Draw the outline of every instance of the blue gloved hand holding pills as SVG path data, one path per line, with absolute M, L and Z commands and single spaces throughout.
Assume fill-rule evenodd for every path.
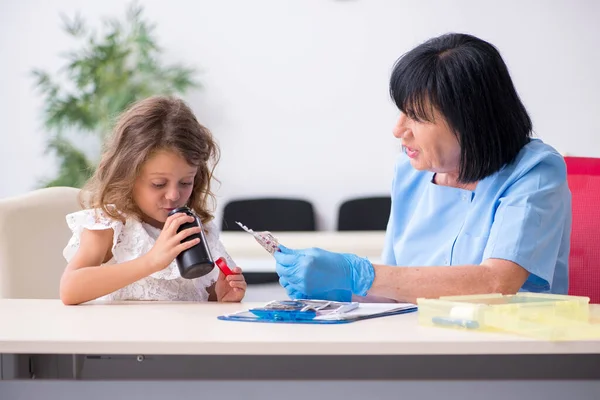
M 365 296 L 372 285 L 375 275 L 372 263 L 368 260 L 352 254 L 330 252 L 319 248 L 313 248 L 298 250 L 290 249 L 280 244 L 279 250 L 273 254 L 276 261 L 276 271 L 280 277 L 280 282 L 290 297 L 295 299 L 302 298 L 323 299 L 341 301 L 350 301 L 352 294 L 359 296 Z

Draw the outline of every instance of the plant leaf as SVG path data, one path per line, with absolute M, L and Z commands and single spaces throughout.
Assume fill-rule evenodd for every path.
M 67 184 L 81 187 L 95 167 L 84 154 L 62 137 L 62 133 L 66 131 L 92 135 L 102 139 L 109 133 L 116 116 L 132 103 L 152 95 L 169 94 L 182 94 L 190 89 L 201 87 L 196 80 L 197 70 L 179 64 L 165 65 L 161 62 L 162 50 L 155 36 L 156 25 L 144 18 L 143 7 L 136 2 L 132 2 L 127 8 L 124 19 L 112 18 L 104 19 L 101 32 L 90 28 L 78 13 L 71 18 L 61 14 L 64 31 L 78 41 L 77 45 L 63 56 L 65 63 L 55 75 L 40 69 L 32 69 L 32 75 L 36 88 L 44 98 L 43 122 L 51 138 L 47 145 L 47 150 L 55 154 L 59 163 L 58 177 L 42 182 L 45 185 Z

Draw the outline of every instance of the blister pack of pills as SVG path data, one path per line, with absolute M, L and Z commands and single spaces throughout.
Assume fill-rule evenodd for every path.
M 268 231 L 256 232 L 241 223 L 236 221 L 236 223 L 245 231 L 251 234 L 260 245 L 272 255 L 278 250 L 279 244 L 278 240 Z

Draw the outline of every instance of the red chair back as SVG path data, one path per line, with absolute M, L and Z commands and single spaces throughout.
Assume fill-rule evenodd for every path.
M 571 246 L 569 260 L 569 294 L 590 297 L 590 303 L 600 303 L 600 158 L 570 157 L 565 157 L 567 168 L 568 183 L 572 196 L 572 221 Z

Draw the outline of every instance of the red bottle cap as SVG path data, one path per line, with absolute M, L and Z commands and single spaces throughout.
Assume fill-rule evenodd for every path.
M 223 272 L 224 275 L 232 275 L 234 274 L 228 266 L 226 261 L 222 256 L 215 261 L 215 263 L 219 269 Z

